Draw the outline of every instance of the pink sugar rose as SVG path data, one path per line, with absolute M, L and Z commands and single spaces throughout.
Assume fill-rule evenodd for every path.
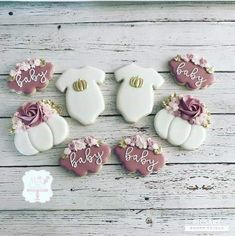
M 29 102 L 19 108 L 18 111 L 17 116 L 22 122 L 25 126 L 32 127 L 36 126 L 45 121 L 43 109 L 39 102 Z
M 192 122 L 193 119 L 200 116 L 203 112 L 203 109 L 204 105 L 197 99 L 190 96 L 183 96 L 185 97 L 181 98 L 179 105 L 179 109 L 181 118 L 190 122 Z

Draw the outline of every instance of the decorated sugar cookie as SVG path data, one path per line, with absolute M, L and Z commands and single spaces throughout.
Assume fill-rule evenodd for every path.
M 116 80 L 119 82 L 122 81 L 118 92 L 117 99 L 117 107 L 120 112 L 124 118 L 127 122 L 134 123 L 143 117 L 149 115 L 152 111 L 154 103 L 154 96 L 153 89 L 157 89 L 162 85 L 164 81 L 162 77 L 156 71 L 151 68 L 143 68 L 134 64 L 131 64 L 118 69 L 115 73 Z
M 161 138 L 166 139 L 173 145 L 181 147 L 188 150 L 192 150 L 198 148 L 204 141 L 206 137 L 206 129 L 210 123 L 210 115 L 207 110 L 204 104 L 196 98 L 189 95 L 178 95 L 174 94 L 168 98 L 163 102 L 163 109 L 158 112 L 155 117 L 154 124 L 157 133 Z
M 108 159 L 111 154 L 111 150 L 109 146 L 101 141 L 94 138 L 94 137 L 89 136 L 83 139 L 75 139 L 71 141 L 65 149 L 62 158 L 60 158 L 59 162 L 61 166 L 70 171 L 73 171 L 76 175 L 80 176 L 84 176 L 85 175 L 89 172 L 91 173 L 95 173 L 99 171 L 103 165 L 103 164 L 107 162 Z
M 214 83 L 214 74 L 213 76 L 214 69 L 208 64 L 207 60 L 202 57 L 201 58 L 193 54 L 185 54 L 187 55 L 183 56 L 178 55 L 172 59 L 171 59 L 169 63 L 170 69 L 177 83 L 181 85 L 185 85 L 190 89 L 200 89 L 205 88 Z
M 55 145 L 62 143 L 68 135 L 68 125 L 65 119 L 58 114 L 59 110 L 59 107 L 49 100 L 41 100 L 43 101 L 32 102 L 28 102 L 21 106 L 18 110 L 14 115 L 12 119 L 12 132 L 15 134 L 14 139 L 14 143 L 16 148 L 21 154 L 26 155 L 33 155 L 46 150 L 51 149 Z
M 93 67 L 88 66 L 81 69 L 70 69 L 64 72 L 60 78 L 56 81 L 56 87 L 62 92 L 66 92 L 66 105 L 68 112 L 70 116 L 84 125 L 88 125 L 94 123 L 97 117 L 104 111 L 105 107 L 103 96 L 98 85 L 102 84 L 105 79 L 105 74 L 103 71 Z
M 151 138 L 147 138 L 144 136 L 136 135 L 134 136 L 128 137 L 121 140 L 119 144 L 114 149 L 115 153 L 119 159 L 126 169 L 130 172 L 136 172 L 138 171 L 141 175 L 145 176 L 150 174 L 153 172 L 157 171 L 162 168 L 165 164 L 166 160 L 162 153 L 161 149 L 155 140 Z
M 29 59 L 19 63 L 17 63 L 15 69 L 10 71 L 10 77 L 9 75 L 8 80 L 7 84 L 11 91 L 13 91 L 19 94 L 23 93 L 26 94 L 32 94 L 38 90 L 42 90 L 46 88 L 53 76 L 54 70 L 54 66 L 49 62 L 44 61 L 46 60 L 40 59 Z

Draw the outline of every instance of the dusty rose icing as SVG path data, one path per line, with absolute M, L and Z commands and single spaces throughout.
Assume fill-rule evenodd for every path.
M 54 70 L 54 66 L 49 62 L 44 62 L 43 60 L 37 59 L 30 59 L 20 63 L 16 64 L 16 66 L 15 70 L 11 70 L 10 73 L 10 78 L 7 83 L 9 88 L 17 93 L 20 93 L 31 94 L 37 90 L 41 90 L 47 87 L 49 80 L 51 80 L 53 76 Z
M 210 116 L 204 104 L 198 99 L 189 95 L 177 95 L 176 94 L 169 96 L 164 102 L 163 100 L 163 105 L 168 112 L 173 115 L 181 118 L 188 121 L 190 124 L 194 124 L 201 125 L 205 127 L 207 127 L 210 123 Z
M 57 111 L 49 104 L 53 103 L 49 100 L 46 101 L 42 100 L 43 101 L 29 102 L 28 102 L 21 106 L 13 116 L 12 121 L 12 125 L 13 131 L 16 131 L 20 129 L 24 130 L 38 125 L 43 122 L 47 121 L 53 114 L 57 113 Z
M 42 106 L 39 103 L 35 102 L 28 102 L 28 103 L 23 106 L 22 106 L 19 108 L 17 117 L 27 126 L 33 127 L 38 125 L 44 121 L 44 115 Z
M 104 163 L 106 163 L 108 159 L 111 154 L 111 150 L 109 146 L 106 144 L 101 143 L 101 142 L 94 138 L 89 136 L 84 139 L 77 139 L 73 140 L 68 144 L 67 148 L 65 148 L 63 157 L 59 160 L 60 165 L 64 167 L 66 169 L 72 171 L 77 175 L 79 176 L 83 176 L 87 174 L 88 172 L 95 173 L 99 171 Z
M 179 55 L 172 59 L 171 59 L 169 63 L 170 69 L 176 80 L 178 84 L 185 85 L 191 89 L 199 89 L 207 87 L 213 83 L 214 81 L 213 69 L 207 62 L 204 58 L 199 58 L 192 54 L 188 54 L 185 56 L 179 56 Z
M 204 107 L 202 103 L 197 99 L 190 96 L 185 96 L 181 98 L 178 107 L 179 105 L 179 110 L 181 114 L 181 117 L 186 120 L 189 121 L 201 115 L 203 111 L 203 107 Z
M 114 149 L 115 153 L 121 162 L 127 170 L 131 172 L 135 172 L 138 171 L 141 175 L 145 176 L 155 171 L 157 171 L 162 168 L 165 164 L 165 157 L 161 154 L 161 150 L 159 146 L 157 145 L 155 140 L 138 135 L 130 137 L 129 137 L 122 140 Z M 127 144 L 125 140 L 138 140 L 138 138 L 141 138 L 142 140 L 146 140 L 146 146 L 144 145 L 139 145 L 138 142 L 134 144 L 132 143 Z M 152 146 L 150 145 L 155 144 L 156 149 L 152 148 Z M 150 143 L 151 142 L 152 144 L 148 144 L 148 142 Z

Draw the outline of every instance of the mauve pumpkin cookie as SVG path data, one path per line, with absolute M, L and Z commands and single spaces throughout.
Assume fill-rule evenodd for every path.
M 141 175 L 146 176 L 150 174 L 155 171 L 157 171 L 164 166 L 166 161 L 161 149 L 155 140 L 149 137 L 138 135 L 134 135 L 134 136 L 123 138 L 119 143 L 114 149 L 115 153 L 123 165 L 129 172 L 136 172 L 138 171 Z
M 42 90 L 46 88 L 53 76 L 54 71 L 54 67 L 52 63 L 48 62 L 47 62 L 43 59 L 28 59 L 20 63 L 17 63 L 15 69 L 10 70 L 10 75 L 8 78 L 7 84 L 10 90 L 15 92 L 19 94 L 23 93 L 28 95 L 32 94 L 38 90 Z
M 75 139 L 70 142 L 65 149 L 63 155 L 60 159 L 59 162 L 61 166 L 70 171 L 73 171 L 76 175 L 81 176 L 87 175 L 88 172 L 92 173 L 96 173 L 100 170 L 104 163 L 106 163 L 108 159 L 111 154 L 111 150 L 109 146 L 101 141 L 94 138 L 94 137 L 89 136 L 83 139 Z
M 170 68 L 171 72 L 175 79 L 178 84 L 183 85 L 184 85 L 190 89 L 200 89 L 205 88 L 214 83 L 214 73 L 213 75 L 214 70 L 213 67 L 208 64 L 207 60 L 202 57 L 199 57 L 193 54 L 187 54 L 184 56 L 178 55 L 170 60 L 169 63 Z

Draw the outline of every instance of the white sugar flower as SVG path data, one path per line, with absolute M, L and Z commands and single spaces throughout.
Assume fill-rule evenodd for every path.
M 75 150 L 82 150 L 86 148 L 86 143 L 82 140 L 74 140 L 73 142 L 75 146 Z
M 64 154 L 67 155 L 68 155 L 72 152 L 71 151 L 69 148 L 65 148 L 64 150 Z
M 17 73 L 15 70 L 11 70 L 10 72 L 10 76 L 13 77 L 14 77 L 18 74 Z
M 30 69 L 30 64 L 25 62 L 22 62 L 20 66 L 20 70 L 26 71 Z
M 146 149 L 147 147 L 147 140 L 143 137 L 144 136 L 136 135 L 136 146 L 140 148 L 141 149 Z
M 34 62 L 35 66 L 40 66 L 41 62 L 41 60 L 39 59 L 35 59 Z
M 131 143 L 131 139 L 129 138 L 125 138 L 124 142 L 126 143 L 124 144 L 130 145 Z

